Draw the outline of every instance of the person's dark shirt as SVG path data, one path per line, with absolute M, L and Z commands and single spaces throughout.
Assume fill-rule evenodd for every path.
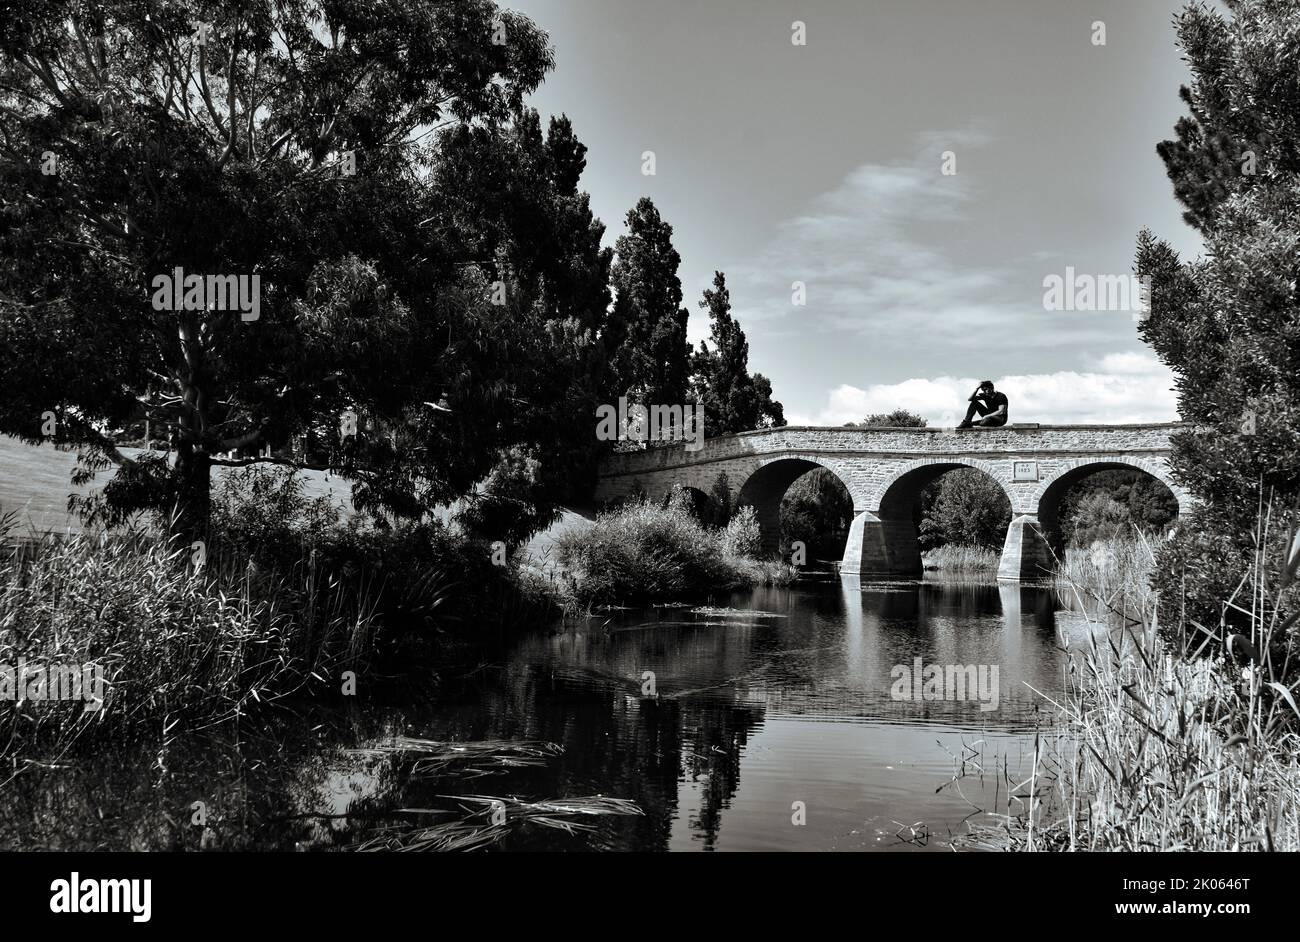
M 1004 418 L 1009 418 L 1009 403 L 1006 395 L 1000 392 L 995 392 L 980 397 L 991 412 L 988 414 L 996 413 L 1000 407 L 1006 406 L 1008 410 L 1004 414 Z

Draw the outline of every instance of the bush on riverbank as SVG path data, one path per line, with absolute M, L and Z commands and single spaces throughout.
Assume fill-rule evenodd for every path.
M 326 500 L 306 497 L 295 475 L 263 469 L 250 469 L 228 475 L 214 496 L 213 538 L 220 557 L 247 561 L 252 568 L 290 574 L 309 561 L 330 576 L 360 586 L 374 611 L 384 645 L 412 644 L 437 647 L 448 634 L 473 637 L 490 628 L 505 633 L 543 620 L 554 613 L 554 604 L 544 591 L 515 567 L 506 552 L 486 540 L 468 537 L 457 527 L 433 519 L 416 522 L 366 522 L 354 517 L 346 521 Z M 290 604 L 305 604 L 306 600 L 290 594 Z M 275 587 L 281 595 L 293 588 Z
M 594 525 L 584 532 L 565 533 L 557 542 L 557 559 L 572 575 L 565 588 L 572 601 L 580 606 L 698 597 L 758 584 L 784 584 L 794 580 L 796 571 L 790 565 L 753 558 L 759 546 L 757 520 L 742 509 L 723 531 L 709 531 L 693 517 L 685 500 L 674 497 L 665 508 L 642 497 L 598 516 Z

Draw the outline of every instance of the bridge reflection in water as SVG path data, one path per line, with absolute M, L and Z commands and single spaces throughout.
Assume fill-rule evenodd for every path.
M 527 701 L 493 706 L 492 715 L 527 711 L 541 726 L 535 732 L 565 737 L 567 777 L 609 794 L 632 796 L 650 812 L 645 822 L 619 824 L 631 846 L 682 849 L 914 849 L 943 846 L 981 802 L 996 811 L 997 776 L 950 785 L 956 757 L 975 742 L 992 769 L 994 754 L 1016 768 L 1032 753 L 1032 731 L 1043 723 L 1042 700 L 1030 688 L 1052 695 L 1061 687 L 1060 632 L 1074 629 L 1058 622 L 1053 594 L 1036 586 L 923 582 L 858 584 L 848 579 L 803 590 L 762 589 L 731 598 L 735 611 L 695 614 L 671 608 L 625 614 L 600 631 L 578 630 L 533 639 L 517 651 L 507 689 Z M 905 701 L 891 697 L 891 670 L 919 658 L 928 665 L 996 665 L 999 669 L 999 708 L 985 712 L 975 700 Z M 934 841 L 901 845 L 896 822 L 923 822 Z M 653 671 L 658 697 L 641 696 L 646 671 Z M 792 824 L 793 802 L 805 802 L 806 825 Z

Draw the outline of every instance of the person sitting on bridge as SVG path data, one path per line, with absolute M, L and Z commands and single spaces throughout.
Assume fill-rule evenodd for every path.
M 985 379 L 977 388 L 969 400 L 970 404 L 965 418 L 957 428 L 966 429 L 976 426 L 995 427 L 1005 425 L 1008 419 L 1008 400 L 1006 395 L 995 390 L 993 382 Z M 977 412 L 979 417 L 975 418 Z

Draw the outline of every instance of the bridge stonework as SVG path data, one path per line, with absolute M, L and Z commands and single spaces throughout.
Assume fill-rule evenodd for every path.
M 1170 435 L 1181 427 L 1179 423 L 1131 425 L 1012 425 L 992 429 L 836 428 L 788 426 L 708 439 L 699 450 L 689 451 L 681 444 L 609 455 L 601 461 L 595 498 L 598 504 L 614 503 L 638 491 L 658 500 L 678 486 L 711 495 L 721 474 L 725 474 L 734 503 L 754 506 L 767 552 L 779 551 L 781 499 L 794 480 L 816 467 L 827 468 L 843 483 L 853 502 L 854 512 L 840 572 L 867 575 L 916 575 L 922 570 L 913 511 L 922 489 L 943 473 L 961 467 L 977 467 L 1000 485 L 1009 499 L 1012 515 L 999 570 L 999 579 L 1020 580 L 1048 575 L 1063 550 L 1057 528 L 1058 502 L 1071 484 L 1094 471 L 1128 467 L 1140 469 L 1168 485 L 1183 512 L 1191 508 L 1191 496 L 1169 476 Z

